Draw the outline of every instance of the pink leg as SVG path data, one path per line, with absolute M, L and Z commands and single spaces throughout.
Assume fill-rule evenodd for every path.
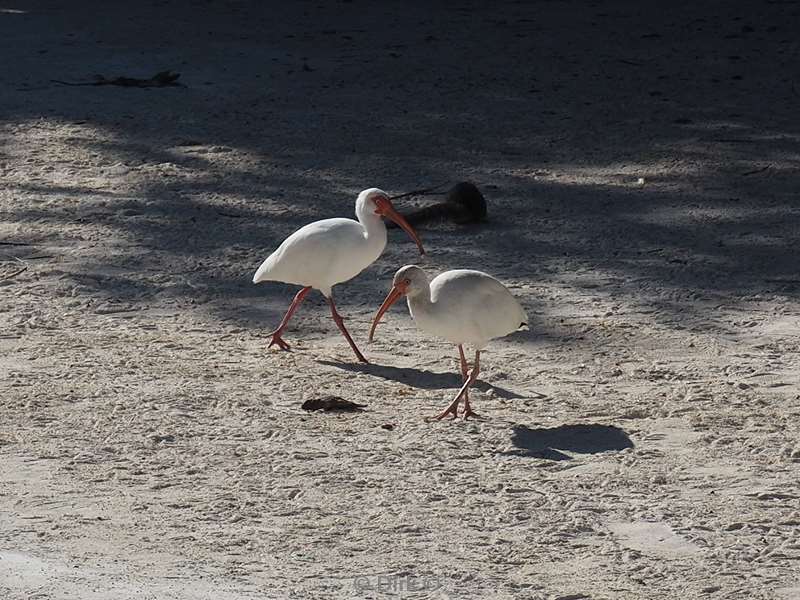
M 277 329 L 270 333 L 272 339 L 268 346 L 268 348 L 276 344 L 283 350 L 290 351 L 290 346 L 282 339 L 281 335 L 288 323 L 290 319 L 304 298 L 312 288 L 310 286 L 303 288 L 298 292 Z
M 468 393 L 467 391 L 468 385 L 476 381 L 480 371 L 480 351 L 476 351 L 475 359 L 472 371 L 471 371 L 469 379 L 465 385 L 464 402 L 464 410 L 462 415 L 465 420 L 471 416 L 481 418 L 478 414 L 472 411 L 469 401 Z
M 459 346 L 461 356 L 463 360 L 462 365 L 462 372 L 465 376 L 465 380 L 457 395 L 448 407 L 441 413 L 435 417 L 439 421 L 449 414 L 452 414 L 454 419 L 457 415 L 457 406 L 463 397 L 465 405 L 462 415 L 464 419 L 473 416 L 479 416 L 471 410 L 468 397 L 468 387 L 476 380 L 479 373 L 479 363 L 480 351 L 476 351 L 475 364 L 472 370 L 466 375 L 466 361 L 463 355 L 463 349 Z
M 332 296 L 327 298 L 329 305 L 330 305 L 332 317 L 335 322 L 356 355 L 359 361 L 365 363 L 369 363 L 359 350 L 352 339 L 344 324 L 342 317 L 338 314 Z
M 462 376 L 462 381 L 467 381 L 468 377 L 469 366 L 464 353 L 463 347 L 460 343 L 458 346 L 460 356 L 460 360 Z M 464 398 L 466 403 L 468 403 L 469 398 L 467 389 L 464 393 Z
M 440 420 L 450 413 L 453 419 L 457 417 L 457 410 L 458 404 L 462 397 L 461 392 L 456 397 L 456 399 L 449 405 L 445 411 L 439 414 L 436 419 Z M 466 359 L 463 349 L 463 345 L 459 344 L 458 347 L 460 360 L 460 364 L 462 376 L 462 381 L 466 382 L 468 378 L 468 370 L 469 366 Z M 468 391 L 464 390 L 463 393 L 463 397 L 468 397 Z
M 466 381 L 468 374 L 468 370 L 469 366 L 466 359 L 464 352 L 463 347 L 460 343 L 458 347 L 460 358 L 460 363 L 462 375 L 462 380 Z

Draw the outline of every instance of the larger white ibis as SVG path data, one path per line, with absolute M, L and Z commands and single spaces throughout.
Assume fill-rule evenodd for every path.
M 435 417 L 440 420 L 450 413 L 456 418 L 460 399 L 464 400 L 463 417 L 476 416 L 469 403 L 468 388 L 476 380 L 480 370 L 480 352 L 492 339 L 504 336 L 526 324 L 527 315 L 516 299 L 500 281 L 481 271 L 461 269 L 443 272 L 429 282 L 427 275 L 422 269 L 414 265 L 407 265 L 398 270 L 394 277 L 393 286 L 374 318 L 369 338 L 372 342 L 375 330 L 382 316 L 397 299 L 406 295 L 410 314 L 419 328 L 428 333 L 444 338 L 458 346 L 464 383 L 455 398 L 445 410 Z M 463 347 L 464 343 L 475 347 L 475 357 L 473 368 L 469 370 Z
M 358 221 L 342 218 L 335 218 L 318 221 L 306 225 L 289 236 L 258 268 L 252 282 L 276 281 L 303 286 L 294 299 L 277 329 L 271 332 L 272 339 L 268 347 L 277 344 L 282 350 L 290 350 L 289 346 L 281 336 L 291 317 L 311 288 L 318 289 L 327 299 L 333 319 L 360 361 L 368 362 L 354 343 L 335 307 L 332 291 L 334 285 L 351 279 L 371 264 L 383 253 L 387 240 L 387 232 L 382 217 L 390 218 L 406 231 L 416 243 L 422 255 L 424 251 L 420 239 L 408 223 L 394 208 L 387 194 L 380 189 L 370 188 L 361 192 L 356 201 L 355 210 Z

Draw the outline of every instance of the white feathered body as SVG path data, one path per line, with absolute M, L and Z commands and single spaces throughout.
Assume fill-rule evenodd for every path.
M 386 229 L 379 216 L 373 214 L 360 217 L 368 223 L 366 227 L 356 220 L 342 218 L 333 218 L 310 223 L 290 235 L 260 266 L 253 277 L 253 282 L 276 281 L 316 288 L 330 298 L 333 286 L 353 278 L 380 257 L 386 245 Z
M 491 275 L 475 270 L 460 269 L 443 272 L 430 282 L 430 298 L 426 299 L 424 293 L 407 298 L 409 310 L 418 327 L 428 333 L 445 339 L 455 344 L 468 344 L 479 350 L 485 347 L 491 339 L 502 337 L 517 330 L 527 322 L 527 315 L 517 300 L 503 284 Z

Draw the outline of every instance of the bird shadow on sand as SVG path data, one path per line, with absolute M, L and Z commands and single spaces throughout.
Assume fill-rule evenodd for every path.
M 452 388 L 456 390 L 461 387 L 463 381 L 458 373 L 438 373 L 410 367 L 396 367 L 387 365 L 354 363 L 343 363 L 325 360 L 317 360 L 321 364 L 336 367 L 348 371 L 359 372 L 389 380 L 400 382 L 415 387 L 425 389 L 445 389 Z M 506 399 L 516 399 L 525 397 L 514 392 L 479 380 L 474 383 L 470 388 L 485 392 L 492 390 L 499 397 Z
M 563 425 L 552 428 L 542 428 L 532 429 L 523 425 L 517 425 L 513 427 L 512 443 L 519 451 L 513 453 L 518 455 L 555 460 L 571 460 L 572 457 L 564 453 L 565 451 L 581 454 L 592 454 L 611 451 L 618 451 L 635 446 L 625 431 L 615 426 L 595 424 L 575 424 L 573 425 Z

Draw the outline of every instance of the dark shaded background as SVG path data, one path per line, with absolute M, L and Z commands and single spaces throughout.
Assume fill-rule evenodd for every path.
M 92 172 L 170 163 L 189 173 L 190 177 L 142 176 L 121 190 L 104 190 L 111 202 L 85 215 L 145 248 L 117 265 L 135 270 L 173 265 L 203 273 L 193 284 L 211 296 L 224 289 L 229 302 L 272 294 L 248 286 L 248 275 L 284 236 L 314 217 L 350 214 L 353 195 L 372 184 L 394 192 L 448 180 L 471 179 L 481 185 L 490 201 L 491 225 L 477 230 L 454 229 L 424 233 L 436 266 L 478 265 L 507 278 L 540 279 L 585 275 L 591 281 L 598 271 L 620 279 L 622 295 L 628 281 L 646 281 L 629 291 L 646 301 L 650 282 L 659 289 L 650 300 L 669 313 L 670 302 L 697 301 L 717 292 L 797 292 L 795 189 L 798 154 L 797 108 L 798 4 L 790 2 L 736 3 L 583 2 L 429 3 L 210 2 L 92 3 L 24 2 L 0 12 L 0 53 L 15 57 L 0 69 L 6 156 L 16 157 L 15 137 L 32 128 L 71 127 L 70 147 L 90 158 L 57 183 L 39 168 L 17 175 L 5 188 L 15 202 L 1 217 L 13 223 L 70 221 L 76 217 L 68 203 L 93 189 L 81 182 Z M 94 75 L 147 77 L 164 68 L 179 71 L 184 88 L 60 87 L 49 80 L 87 81 Z M 147 279 L 106 273 L 102 292 L 130 301 L 159 291 Z M 402 255 L 387 254 L 385 272 L 412 256 L 404 241 Z M 29 200 L 44 197 L 59 200 L 43 207 Z M 40 233 L 33 241 L 50 242 L 58 235 Z M 82 271 L 91 271 L 91 253 L 85 253 Z

